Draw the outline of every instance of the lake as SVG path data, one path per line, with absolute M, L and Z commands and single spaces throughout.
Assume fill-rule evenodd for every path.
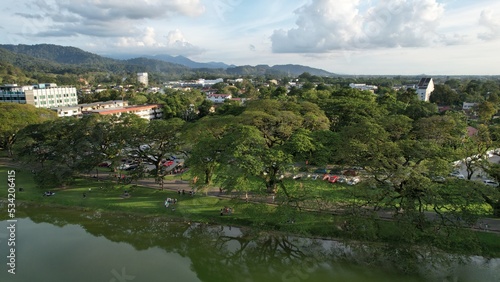
M 487 260 L 477 257 L 463 262 L 453 256 L 428 254 L 425 260 L 408 252 L 382 247 L 365 246 L 358 243 L 343 243 L 330 240 L 310 239 L 256 231 L 251 229 L 183 222 L 169 222 L 165 219 L 125 214 L 112 214 L 95 211 L 78 211 L 39 207 L 31 208 L 17 220 L 15 235 L 16 275 L 8 273 L 8 221 L 1 221 L 0 237 L 1 261 L 0 281 L 108 281 L 112 282 L 135 281 L 233 281 L 277 281 L 290 282 L 313 281 L 412 281 L 500 281 L 500 259 Z

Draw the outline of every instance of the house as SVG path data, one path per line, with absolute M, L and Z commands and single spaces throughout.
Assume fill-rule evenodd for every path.
M 478 104 L 479 103 L 473 103 L 463 102 L 462 110 L 467 111 L 473 110 Z
M 66 117 L 77 116 L 81 116 L 82 112 L 81 113 L 81 109 L 78 105 L 76 106 L 67 106 L 63 107 L 51 108 L 51 110 L 57 111 L 58 117 Z
M 231 94 L 208 94 L 206 97 L 206 98 L 214 103 L 223 103 L 225 100 L 233 98 Z
M 431 93 L 434 91 L 434 84 L 433 79 L 428 77 L 423 77 L 425 78 L 421 78 L 420 82 L 417 85 L 416 91 L 418 96 L 419 100 L 428 102 L 430 98 Z

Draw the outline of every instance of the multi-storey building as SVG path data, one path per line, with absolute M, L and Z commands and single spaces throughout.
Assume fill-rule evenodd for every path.
M 418 83 L 416 91 L 419 98 L 419 100 L 428 102 L 430 98 L 431 93 L 434 91 L 434 86 L 433 79 L 428 77 L 423 77 L 425 78 L 421 78 L 420 82 Z
M 50 83 L 39 84 L 28 86 L 19 86 L 16 84 L 7 84 L 0 87 L 0 102 L 27 104 L 33 105 L 38 108 L 53 108 L 58 107 L 73 106 L 78 104 L 76 88 L 72 87 L 58 87 L 56 84 Z
M 137 78 L 138 82 L 144 84 L 145 87 L 149 86 L 148 85 L 148 73 L 146 72 L 142 73 L 137 73 Z

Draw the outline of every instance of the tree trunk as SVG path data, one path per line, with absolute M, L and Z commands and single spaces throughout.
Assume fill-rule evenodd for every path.
M 206 169 L 205 172 L 205 180 L 204 182 L 206 186 L 207 184 L 207 186 L 211 184 L 212 175 L 213 173 L 212 169 Z
M 489 204 L 492 206 L 493 210 L 493 216 L 497 218 L 500 218 L 500 201 L 498 201 L 495 203 Z
M 276 193 L 277 191 L 277 183 L 274 181 L 270 181 L 266 182 L 266 192 L 269 193 Z

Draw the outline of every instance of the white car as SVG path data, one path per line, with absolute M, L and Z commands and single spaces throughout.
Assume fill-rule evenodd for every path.
M 355 177 L 347 181 L 347 184 L 350 185 L 355 185 L 359 183 L 360 181 L 360 179 Z
M 484 179 L 483 184 L 495 187 L 498 187 L 499 185 L 499 183 L 495 181 L 491 180 L 485 180 Z
M 129 168 L 131 166 L 129 164 L 125 163 L 123 164 L 121 164 L 118 168 L 118 169 L 123 170 L 125 170 Z
M 465 176 L 459 172 L 457 171 L 450 173 L 450 177 L 451 176 L 461 179 L 465 179 Z

